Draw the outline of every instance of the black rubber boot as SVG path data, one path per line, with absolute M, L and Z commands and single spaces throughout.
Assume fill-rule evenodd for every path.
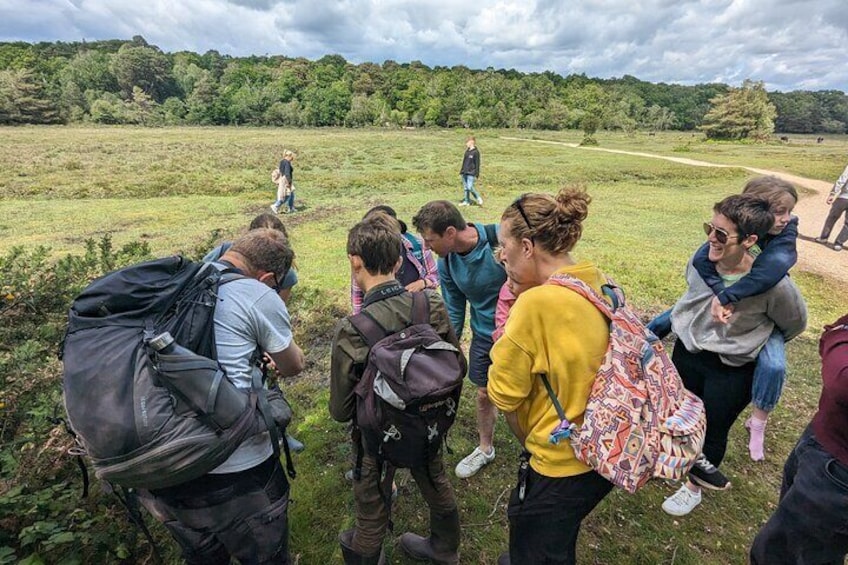
M 440 515 L 435 514 L 431 511 L 430 517 L 431 535 L 427 538 L 408 532 L 403 534 L 400 539 L 401 548 L 412 558 L 420 560 L 427 560 L 438 565 L 455 565 L 459 563 L 460 526 L 458 509 L 448 514 Z
M 339 542 L 342 550 L 342 554 L 345 565 L 386 565 L 386 561 L 384 553 L 381 549 L 377 554 L 366 556 L 355 552 L 352 547 L 352 542 L 354 533 L 354 529 L 350 529 L 341 533 L 339 537 Z

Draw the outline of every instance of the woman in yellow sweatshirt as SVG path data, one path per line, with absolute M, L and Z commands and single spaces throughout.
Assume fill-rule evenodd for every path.
M 489 373 L 489 395 L 493 403 L 503 412 L 510 427 L 524 449 L 519 470 L 519 483 L 512 493 L 508 508 L 510 527 L 509 553 L 501 556 L 498 564 L 521 563 L 576 563 L 576 541 L 581 521 L 611 491 L 611 484 L 576 458 L 568 441 L 551 444 L 549 437 L 560 421 L 539 375 L 546 375 L 569 420 L 579 426 L 582 422 L 590 389 L 607 350 L 609 335 L 608 322 L 589 301 L 569 289 L 545 282 L 555 273 L 564 273 L 578 278 L 599 292 L 606 279 L 593 263 L 575 260 L 571 253 L 581 236 L 590 198 L 581 188 L 566 187 L 555 196 L 544 194 L 524 194 L 507 208 L 501 218 L 499 237 L 501 248 L 500 256 L 508 276 L 508 283 L 518 298 L 510 311 L 503 335 L 491 350 L 492 364 Z

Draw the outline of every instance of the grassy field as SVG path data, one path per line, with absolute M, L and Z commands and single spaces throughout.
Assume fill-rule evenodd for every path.
M 308 371 L 287 385 L 296 411 L 293 433 L 308 445 L 296 461 L 300 475 L 292 486 L 291 547 L 302 564 L 339 563 L 336 533 L 352 524 L 350 487 L 342 478 L 350 451 L 344 427 L 331 421 L 327 412 L 328 346 L 335 320 L 347 313 L 349 276 L 344 248 L 346 229 L 374 204 L 389 203 L 407 222 L 422 204 L 433 199 L 460 200 L 461 190 L 458 173 L 466 131 L 298 130 L 231 128 L 134 129 L 133 128 L 3 128 L 0 145 L 0 255 L 17 246 L 49 246 L 54 257 L 81 252 L 85 239 L 110 234 L 116 246 L 135 240 L 147 241 L 157 256 L 181 251 L 194 255 L 217 240 L 240 234 L 253 216 L 267 209 L 275 194 L 269 176 L 285 148 L 296 149 L 295 180 L 300 212 L 283 218 L 292 235 L 300 280 L 290 305 L 297 339 L 308 352 Z M 553 192 L 566 183 L 584 183 L 594 199 L 576 257 L 594 261 L 627 290 L 633 305 L 647 316 L 669 306 L 684 290 L 683 272 L 689 255 L 704 239 L 701 227 L 716 200 L 740 190 L 750 174 L 738 168 L 706 169 L 630 156 L 583 151 L 563 146 L 510 141 L 503 135 L 577 143 L 583 132 L 519 132 L 511 131 L 476 131 L 483 162 L 481 182 L 485 206 L 464 209 L 471 221 L 494 222 L 518 194 L 537 191 Z M 744 563 L 753 536 L 775 507 L 783 461 L 816 407 L 820 387 L 816 343 L 822 326 L 844 312 L 844 303 L 832 290 L 838 283 L 804 273 L 793 273 L 808 302 L 811 328 L 788 346 L 788 385 L 767 430 L 767 461 L 753 464 L 747 456 L 747 436 L 740 424 L 733 429 L 724 469 L 735 485 L 728 493 L 706 493 L 704 503 L 688 517 L 675 519 L 660 511 L 661 500 L 674 491 L 674 485 L 653 483 L 634 496 L 614 491 L 585 522 L 579 545 L 580 563 L 691 564 Z M 790 143 L 754 145 L 705 143 L 689 134 L 600 134 L 600 146 L 679 156 L 733 165 L 749 165 L 832 181 L 843 170 L 848 138 L 828 138 L 823 145 L 810 138 L 791 138 Z M 493 563 L 507 546 L 506 499 L 514 480 L 518 448 L 501 419 L 496 432 L 497 459 L 472 480 L 454 479 L 463 522 L 463 563 Z M 393 511 L 397 532 L 426 530 L 427 510 L 408 475 L 400 474 L 400 497 Z M 468 387 L 450 443 L 456 453 L 445 458 L 451 468 L 476 442 L 472 389 Z M 391 542 L 386 545 L 394 563 L 407 563 Z

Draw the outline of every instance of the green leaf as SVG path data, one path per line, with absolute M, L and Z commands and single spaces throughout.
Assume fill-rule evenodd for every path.
M 53 535 L 49 537 L 46 543 L 51 544 L 56 544 L 69 543 L 75 541 L 75 533 L 68 531 L 64 531 Z

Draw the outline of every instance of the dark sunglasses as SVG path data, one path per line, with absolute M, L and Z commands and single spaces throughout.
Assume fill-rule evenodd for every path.
M 528 217 L 522 205 L 522 200 L 528 195 L 525 193 L 520 196 L 515 200 L 513 204 L 519 212 L 525 222 L 528 229 L 531 232 L 530 239 L 534 243 L 534 238 L 532 234 L 534 229 L 530 222 Z
M 741 234 L 731 235 L 723 229 L 716 226 L 710 222 L 705 222 L 703 225 L 704 232 L 709 237 L 714 232 L 717 241 L 721 244 L 726 244 L 729 238 L 737 238 L 737 240 L 742 240 L 745 236 Z

